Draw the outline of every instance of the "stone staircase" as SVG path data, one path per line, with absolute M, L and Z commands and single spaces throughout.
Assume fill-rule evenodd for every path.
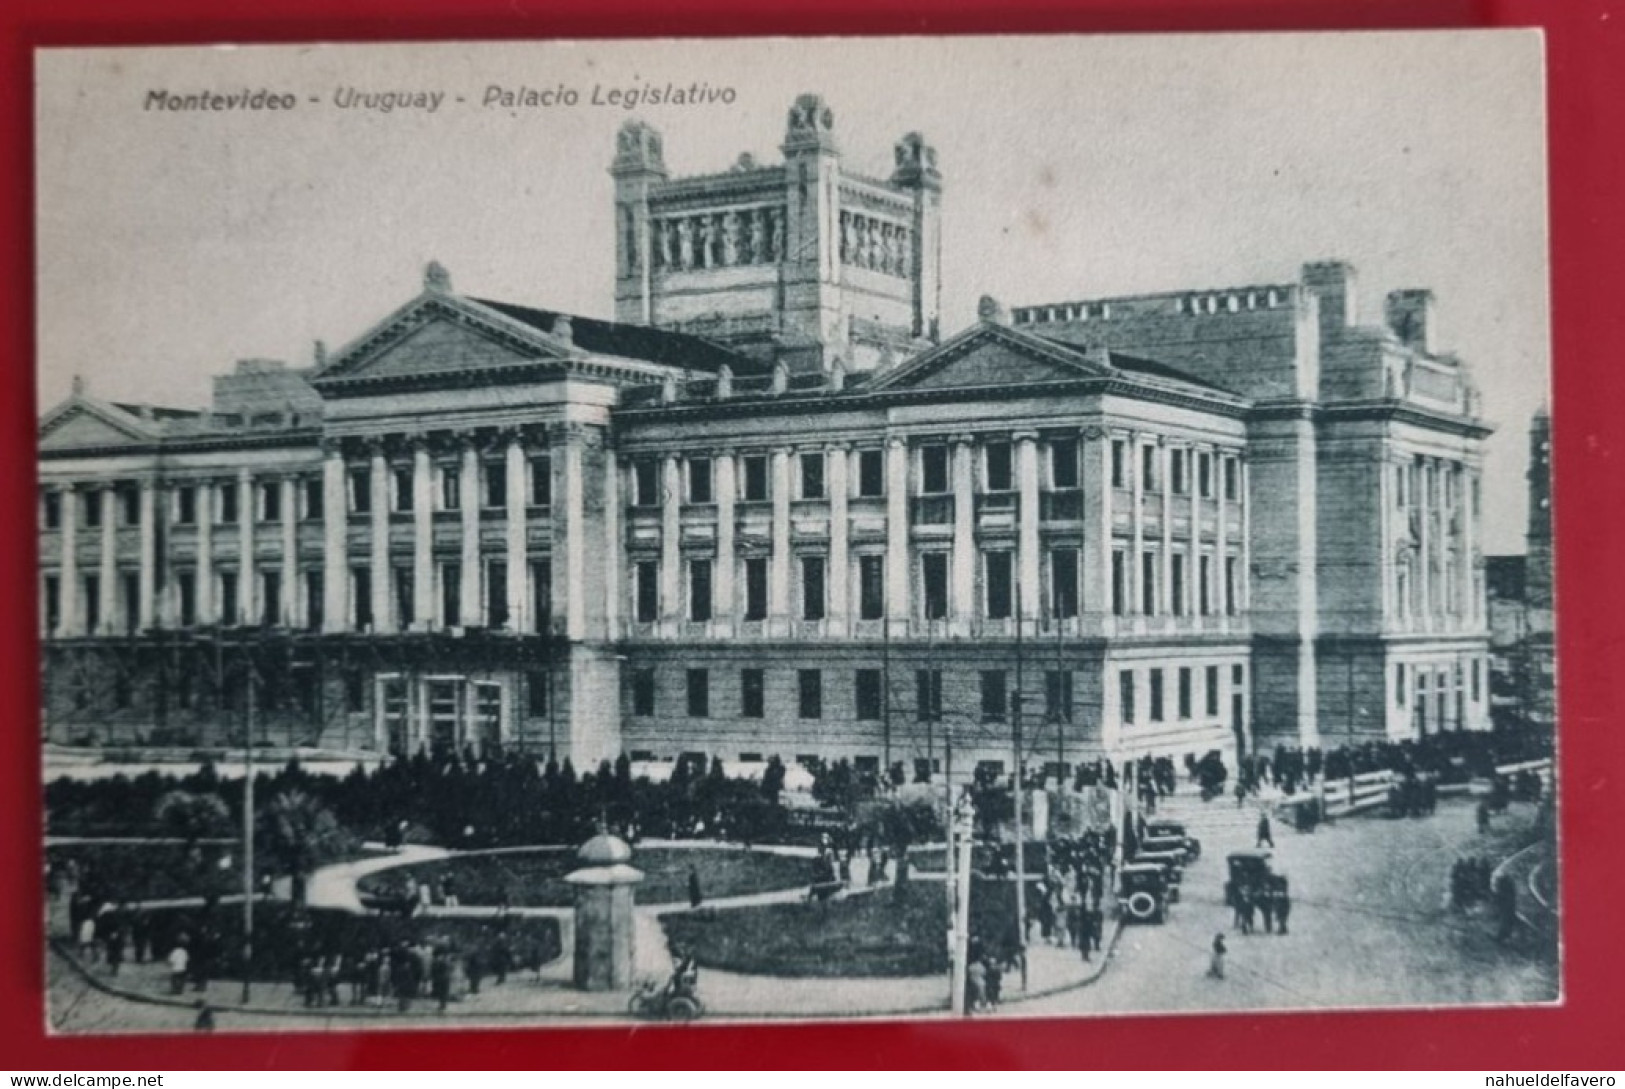
M 1200 839 L 1208 838 L 1209 834 L 1221 830 L 1231 832 L 1226 838 L 1234 838 L 1236 829 L 1250 835 L 1255 830 L 1261 809 L 1268 808 L 1268 803 L 1249 796 L 1245 805 L 1238 809 L 1233 795 L 1224 795 L 1203 803 L 1197 790 L 1182 783 L 1180 792 L 1159 799 L 1155 813 L 1147 813 L 1147 820 L 1157 817 L 1179 820 L 1185 823 L 1188 833 Z M 1278 816 L 1271 816 L 1278 829 L 1282 827 L 1283 819 Z

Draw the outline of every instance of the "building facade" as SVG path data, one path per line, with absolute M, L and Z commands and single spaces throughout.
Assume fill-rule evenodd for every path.
M 636 121 L 622 127 L 612 165 L 617 251 L 614 323 L 461 295 L 433 264 L 420 294 L 350 344 L 302 369 L 249 360 L 218 380 L 207 412 L 108 403 L 80 387 L 41 421 L 41 607 L 47 738 L 61 742 L 218 744 L 240 737 L 250 701 L 260 737 L 279 743 L 376 750 L 505 744 L 592 764 L 623 752 L 646 761 L 703 753 L 742 763 L 815 756 L 959 775 L 977 765 L 1070 765 L 1099 756 L 1239 750 L 1487 727 L 1487 624 L 1479 530 L 1482 421 L 1468 368 L 1434 348 L 1431 294 L 1393 292 L 1380 323 L 1358 321 L 1352 269 L 1333 262 L 1306 266 L 1300 282 L 1015 307 L 984 298 L 975 325 L 944 338 L 938 312 L 942 179 L 932 146 L 912 132 L 898 141 L 887 180 L 847 169 L 824 101 L 803 95 L 789 111 L 781 165 L 671 179 L 658 132 Z

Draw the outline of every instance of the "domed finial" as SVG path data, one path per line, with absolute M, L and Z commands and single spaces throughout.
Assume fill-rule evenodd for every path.
M 979 320 L 986 323 L 1005 324 L 1006 319 L 1003 308 L 997 299 L 990 295 L 983 295 L 979 300 L 977 313 Z
M 450 293 L 452 289 L 451 278 L 448 270 L 438 260 L 431 260 L 425 268 L 424 277 L 424 290 L 441 293 Z

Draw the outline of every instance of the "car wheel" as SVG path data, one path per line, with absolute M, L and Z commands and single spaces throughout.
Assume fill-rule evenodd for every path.
M 1127 905 L 1129 913 L 1133 918 L 1143 921 L 1150 920 L 1160 915 L 1158 899 L 1149 892 L 1137 891 L 1128 898 Z
M 697 1019 L 702 1011 L 698 1000 L 685 996 L 680 996 L 671 1000 L 667 1008 L 670 1019 L 682 1022 L 688 1022 Z

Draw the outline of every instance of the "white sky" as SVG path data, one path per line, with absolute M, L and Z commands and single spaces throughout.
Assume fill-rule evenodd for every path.
M 594 84 L 701 83 L 735 89 L 734 104 L 637 109 L 663 133 L 673 174 L 722 171 L 743 151 L 776 163 L 788 107 L 799 92 L 821 92 L 836 114 L 836 136 L 852 169 L 886 176 L 897 137 L 918 129 L 937 147 L 944 176 L 944 333 L 968 325 L 984 292 L 1010 304 L 1296 279 L 1301 262 L 1338 256 L 1359 267 L 1362 316 L 1377 320 L 1388 289 L 1427 285 L 1438 293 L 1439 346 L 1468 360 L 1485 390 L 1486 414 L 1500 426 L 1487 460 L 1486 549 L 1522 552 L 1527 418 L 1546 396 L 1549 363 L 1542 54 L 1534 31 L 1324 35 L 716 41 L 53 51 L 38 54 L 39 403 L 62 399 L 76 372 L 102 397 L 191 406 L 207 402 L 210 376 L 249 356 L 308 364 L 314 338 L 336 348 L 412 296 L 431 257 L 449 267 L 457 291 L 605 317 L 613 315 L 610 156 L 624 109 L 589 105 Z M 299 95 L 292 113 L 180 113 L 143 110 L 148 90 L 230 92 L 265 87 Z M 336 89 L 445 92 L 438 113 L 345 111 L 331 105 Z M 550 87 L 563 83 L 580 91 L 580 106 L 510 112 L 479 105 L 488 85 Z

